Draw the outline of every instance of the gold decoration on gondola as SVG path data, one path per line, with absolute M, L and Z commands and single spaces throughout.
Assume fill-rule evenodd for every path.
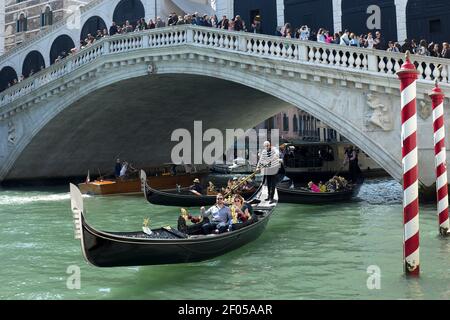
M 185 208 L 181 208 L 180 210 L 181 212 L 180 216 L 187 222 L 189 218 L 189 216 L 188 212 Z
M 148 218 L 144 218 L 143 225 L 143 227 L 148 227 L 150 224 L 150 219 Z

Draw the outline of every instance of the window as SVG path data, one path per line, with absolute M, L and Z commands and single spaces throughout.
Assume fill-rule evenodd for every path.
M 441 20 L 439 19 L 429 20 L 429 27 L 430 33 L 441 33 Z
M 52 25 L 53 21 L 53 14 L 50 7 L 48 5 L 45 9 L 45 10 L 41 15 L 41 26 L 47 26 Z
M 18 33 L 21 32 L 26 32 L 27 30 L 27 19 L 24 13 L 22 13 L 21 15 L 20 13 L 19 19 L 17 21 L 17 28 L 16 28 Z
M 287 115 L 285 114 L 283 114 L 283 131 L 287 131 L 285 132 L 289 131 L 289 119 Z
M 294 115 L 293 120 L 293 131 L 295 132 L 299 132 L 299 128 L 298 123 L 297 115 Z

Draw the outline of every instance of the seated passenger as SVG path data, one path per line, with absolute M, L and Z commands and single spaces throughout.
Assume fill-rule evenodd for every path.
M 320 188 L 315 184 L 311 181 L 308 184 L 308 186 L 312 192 L 317 193 L 321 192 L 320 191 Z
M 245 222 L 251 219 L 253 214 L 253 210 L 252 206 L 245 202 L 243 197 L 240 195 L 235 195 L 234 197 L 232 209 L 233 212 L 233 208 L 238 212 L 237 216 L 238 222 Z
M 203 223 L 207 223 L 208 221 L 207 219 L 203 219 L 202 216 L 196 217 L 191 216 L 187 211 L 185 208 L 181 208 L 181 213 L 178 220 L 178 225 L 177 227 L 178 231 L 185 233 L 194 234 L 198 234 L 203 232 L 201 228 Z M 189 220 L 194 224 L 188 226 L 187 224 Z
M 209 222 L 202 225 L 204 235 L 209 234 L 213 231 L 216 233 L 221 233 L 227 231 L 228 227 L 232 222 L 231 212 L 229 207 L 225 206 L 224 201 L 224 197 L 220 192 L 216 197 L 216 204 L 209 209 L 205 211 L 204 207 L 201 208 L 201 211 L 203 218 L 208 218 Z
M 203 191 L 203 187 L 200 184 L 200 180 L 197 178 L 193 181 L 194 183 L 195 184 L 190 187 L 190 191 L 196 195 L 201 196 Z
M 210 195 L 216 195 L 217 193 L 215 185 L 210 181 L 208 183 L 207 194 Z
M 320 192 L 324 193 L 322 192 L 327 192 L 327 188 L 325 184 L 322 183 L 322 181 L 319 182 L 319 186 Z

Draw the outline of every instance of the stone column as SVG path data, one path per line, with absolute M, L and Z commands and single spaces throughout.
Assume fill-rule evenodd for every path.
M 402 44 L 407 37 L 407 33 L 406 16 L 407 0 L 395 0 L 396 9 L 397 23 L 397 40 Z
M 4 54 L 4 49 L 5 31 L 5 1 L 0 1 L 0 55 Z
M 216 0 L 216 14 L 219 20 L 220 21 L 223 15 L 225 15 L 229 18 L 233 17 L 234 15 L 234 1 L 232 0 Z
M 143 6 L 144 4 L 145 14 L 145 18 L 147 22 L 151 19 L 155 20 L 155 19 L 157 15 L 161 15 L 161 10 L 162 2 L 166 0 L 142 0 Z
M 338 33 L 336 32 L 342 31 L 342 0 L 333 0 L 332 5 L 333 3 L 333 17 L 334 29 L 334 33 Z
M 277 19 L 277 25 L 278 27 L 282 27 L 285 23 L 285 15 L 284 0 L 278 0 L 276 1 Z

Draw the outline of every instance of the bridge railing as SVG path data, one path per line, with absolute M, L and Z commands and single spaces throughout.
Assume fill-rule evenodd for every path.
M 328 67 L 345 71 L 351 71 L 362 72 L 395 78 L 395 72 L 399 70 L 404 60 L 403 54 L 370 49 L 336 45 L 248 33 L 187 25 L 155 29 L 107 37 L 69 57 L 43 70 L 29 78 L 9 88 L 0 94 L 0 107 L 4 106 L 29 93 L 71 72 L 96 60 L 102 56 L 152 48 L 185 45 L 210 48 L 226 52 L 233 52 L 261 58 Z M 449 83 L 449 70 L 450 60 L 444 59 L 412 55 L 411 59 L 415 63 L 420 74 L 420 80 L 427 81 L 438 79 L 445 84 Z

